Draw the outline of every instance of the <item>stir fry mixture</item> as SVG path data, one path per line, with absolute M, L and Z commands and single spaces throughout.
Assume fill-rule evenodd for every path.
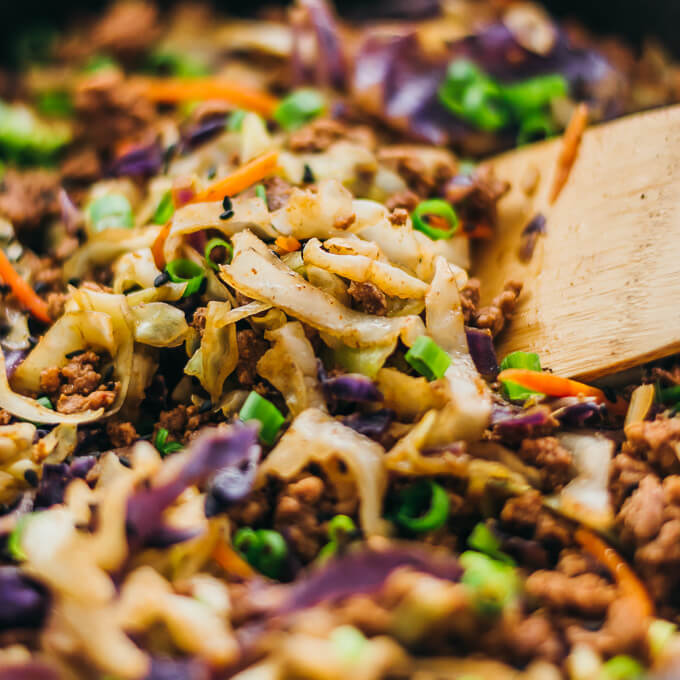
M 0 77 L 0 270 L 1 288 L 0 421 L 0 679 L 137 680 L 430 679 L 627 680 L 646 676 L 678 677 L 680 592 L 680 369 L 672 359 L 604 389 L 559 376 L 541 364 L 540 346 L 496 358 L 494 336 L 510 332 L 523 283 L 512 280 L 496 292 L 468 274 L 475 244 L 494 237 L 498 203 L 508 189 L 478 158 L 560 132 L 577 139 L 585 124 L 679 99 L 680 70 L 653 44 L 638 53 L 613 40 L 593 40 L 580 28 L 555 24 L 540 7 L 522 2 L 370 3 L 342 20 L 323 0 L 303 0 L 288 9 L 267 10 L 256 20 L 228 20 L 199 5 L 180 5 L 162 15 L 150 3 L 126 2 L 62 31 L 17 36 L 15 66 Z M 527 227 L 523 257 L 550 224 L 538 216 Z

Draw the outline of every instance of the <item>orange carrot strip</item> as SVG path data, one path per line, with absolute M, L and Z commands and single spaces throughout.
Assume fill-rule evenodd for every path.
M 226 196 L 232 196 L 246 189 L 263 179 L 276 168 L 278 157 L 278 151 L 271 151 L 260 155 L 242 166 L 226 177 L 214 183 L 201 192 L 197 193 L 188 203 L 197 203 L 221 200 Z M 161 230 L 152 245 L 151 249 L 156 266 L 162 270 L 165 266 L 164 245 L 171 229 L 171 222 L 168 222 Z
M 301 248 L 301 244 L 296 238 L 288 236 L 280 236 L 275 239 L 275 244 L 281 251 L 289 253 L 297 251 Z
M 4 251 L 0 250 L 0 277 L 6 285 L 10 286 L 13 293 L 22 305 L 37 319 L 49 325 L 52 321 L 49 315 L 47 305 L 35 292 L 31 287 L 16 271 L 5 254 Z
M 165 79 L 149 79 L 144 81 L 146 97 L 156 102 L 176 103 L 194 100 L 221 100 L 226 101 L 234 105 L 260 114 L 270 118 L 279 103 L 278 99 L 264 92 L 242 84 L 237 84 L 214 78 L 185 79 L 177 78 L 167 78 Z
M 555 375 L 551 373 L 534 371 L 526 369 L 506 369 L 497 376 L 499 381 L 509 380 L 517 383 L 527 388 L 550 396 L 561 397 L 580 395 L 594 397 L 599 401 L 605 402 L 606 398 L 603 392 L 598 388 L 573 380 Z
M 212 552 L 212 557 L 224 570 L 230 574 L 238 576 L 245 579 L 252 577 L 255 573 L 251 566 L 230 546 L 223 541 L 219 541 Z
M 645 617 L 652 616 L 654 609 L 654 605 L 646 589 L 635 573 L 617 552 L 595 534 L 587 529 L 579 528 L 574 535 L 577 542 L 599 562 L 607 568 L 625 596 L 631 597 L 639 604 L 641 616 Z
M 191 202 L 195 203 L 221 200 L 226 196 L 232 196 L 248 188 L 261 180 L 271 173 L 276 167 L 278 159 L 278 152 L 274 150 L 266 152 L 246 163 L 226 177 L 214 183 L 206 189 L 195 196 Z
M 567 181 L 568 177 L 577 155 L 583 133 L 587 125 L 589 112 L 587 104 L 583 102 L 577 106 L 572 115 L 563 137 L 562 146 L 558 160 L 553 184 L 550 195 L 550 203 L 554 203 Z

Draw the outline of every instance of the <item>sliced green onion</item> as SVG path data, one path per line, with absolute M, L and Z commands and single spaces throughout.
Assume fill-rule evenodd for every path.
M 645 671 L 642 665 L 635 659 L 627 655 L 619 655 L 611 658 L 602 665 L 601 676 L 602 680 L 640 680 L 645 677 Z
M 486 616 L 497 616 L 505 606 L 516 599 L 519 593 L 520 585 L 516 570 L 510 565 L 499 562 L 484 554 L 473 551 L 466 551 L 460 557 L 460 562 L 464 569 L 462 581 L 470 590 L 475 606 L 480 613 Z
M 420 336 L 406 353 L 404 357 L 410 366 L 430 381 L 443 377 L 451 363 L 451 359 L 447 353 L 428 336 Z
M 40 513 L 34 512 L 25 514 L 19 517 L 12 532 L 9 535 L 7 541 L 7 550 L 13 559 L 20 562 L 25 561 L 27 557 L 23 549 L 21 544 L 24 532 L 29 523 Z
M 68 117 L 72 115 L 74 110 L 73 101 L 69 92 L 62 90 L 53 90 L 39 94 L 36 101 L 37 109 L 43 114 L 49 116 L 64 117 Z
M 413 227 L 425 234 L 430 238 L 434 240 L 449 239 L 453 237 L 459 225 L 459 221 L 456 213 L 452 206 L 447 202 L 441 199 L 431 199 L 423 201 L 417 205 L 412 214 Z M 446 227 L 436 227 L 429 223 L 433 217 L 444 223 Z
M 475 526 L 468 539 L 468 544 L 472 549 L 485 554 L 501 562 L 508 564 L 515 565 L 514 560 L 508 555 L 502 552 L 500 542 L 488 527 L 484 523 L 480 522 Z
M 272 530 L 261 529 L 256 532 L 259 542 L 259 547 L 258 552 L 254 566 L 262 573 L 267 576 L 274 579 L 279 577 L 281 573 L 281 569 L 288 553 L 288 548 L 285 540 L 280 533 Z
M 367 647 L 368 641 L 361 631 L 350 625 L 344 625 L 336 628 L 332 631 L 329 637 L 338 658 L 345 664 L 350 665 L 354 665 L 358 663 Z
M 246 527 L 238 530 L 232 540 L 233 547 L 256 569 L 270 578 L 276 578 L 280 576 L 282 567 L 288 554 L 288 548 L 284 538 L 277 531 L 262 529 L 256 531 L 250 528 Z
M 178 451 L 184 447 L 178 442 L 172 441 L 168 442 L 169 432 L 166 428 L 159 428 L 154 441 L 154 445 L 161 455 L 162 457 Z
M 501 362 L 500 367 L 501 371 L 514 368 L 530 370 L 539 372 L 542 370 L 539 356 L 535 353 L 516 351 L 507 355 Z M 525 401 L 530 398 L 536 398 L 544 396 L 543 394 L 525 387 L 513 381 L 501 381 L 507 398 L 513 401 Z
M 296 129 L 320 115 L 324 111 L 325 103 L 323 95 L 317 90 L 309 88 L 303 88 L 293 92 L 282 100 L 274 111 L 273 116 L 274 120 L 286 131 L 291 131 Z
M 474 83 L 487 79 L 485 75 L 474 63 L 467 59 L 461 58 L 453 61 L 449 64 L 445 80 L 438 90 L 438 95 L 440 100 L 449 110 L 458 115 L 462 115 L 462 102 L 467 88 Z
M 655 619 L 649 626 L 647 636 L 649 646 L 652 658 L 655 658 L 663 652 L 669 642 L 677 631 L 677 625 L 669 621 L 661 619 Z
M 170 262 L 166 265 L 166 270 L 172 282 L 179 283 L 188 283 L 182 297 L 187 297 L 199 291 L 205 279 L 205 274 L 202 268 L 198 265 L 190 260 L 184 259 L 177 259 Z
M 175 209 L 171 191 L 167 190 L 162 196 L 152 218 L 152 223 L 159 225 L 164 225 L 170 220 L 174 213 Z
M 255 192 L 256 196 L 260 198 L 267 204 L 267 199 L 266 190 L 264 185 L 260 183 L 260 184 L 256 185 L 255 190 Z
M 230 262 L 233 256 L 233 248 L 230 243 L 223 239 L 218 237 L 209 240 L 205 246 L 204 255 L 206 263 L 208 266 L 216 271 L 219 271 L 219 265 L 211 259 L 211 254 L 214 249 L 218 247 L 223 247 L 226 251 L 227 258 L 226 263 Z
M 529 114 L 546 108 L 553 99 L 568 96 L 569 86 L 567 80 L 561 74 L 549 74 L 502 86 L 503 94 L 505 99 L 517 118 L 521 120 Z
M 50 399 L 46 396 L 41 396 L 36 400 L 38 404 L 39 404 L 44 407 L 49 409 L 54 410 L 54 407 Z
M 285 418 L 276 406 L 268 400 L 264 398 L 254 391 L 251 391 L 241 409 L 239 413 L 239 418 L 245 422 L 256 420 L 260 423 L 260 430 L 259 435 L 261 440 L 267 444 L 271 445 L 275 440 L 278 433 L 285 420 Z
M 148 65 L 150 70 L 164 74 L 187 78 L 204 76 L 210 73 L 209 67 L 203 62 L 193 56 L 176 52 L 159 51 L 153 53 L 149 56 Z
M 238 109 L 231 112 L 227 121 L 227 131 L 238 132 L 241 130 L 243 122 L 247 112 L 243 110 Z
M 461 103 L 462 117 L 484 131 L 496 131 L 508 125 L 511 119 L 504 100 L 501 88 L 494 82 L 490 80 L 483 80 L 470 84 L 466 89 Z
M 428 480 L 422 480 L 405 489 L 400 495 L 400 505 L 397 511 L 396 520 L 401 526 L 413 532 L 418 533 L 434 530 L 442 526 L 448 518 L 450 503 L 447 493 L 440 485 Z
M 357 529 L 355 522 L 348 515 L 339 514 L 330 519 L 328 526 L 328 536 L 331 541 L 336 542 L 343 540 L 346 536 L 354 533 Z
M 117 62 L 110 56 L 105 54 L 95 54 L 86 62 L 82 68 L 82 71 L 86 73 L 94 73 L 106 69 L 117 68 L 118 66 Z
M 517 138 L 517 145 L 522 145 L 549 138 L 553 136 L 558 132 L 552 119 L 549 115 L 539 112 L 526 117 L 521 121 Z
M 133 228 L 134 224 L 131 207 L 127 198 L 121 194 L 111 194 L 102 196 L 94 200 L 90 205 L 88 210 L 92 226 L 95 232 L 101 232 L 110 228 Z
M 665 404 L 675 404 L 680 402 L 680 385 L 676 385 L 668 388 L 658 388 L 658 400 Z

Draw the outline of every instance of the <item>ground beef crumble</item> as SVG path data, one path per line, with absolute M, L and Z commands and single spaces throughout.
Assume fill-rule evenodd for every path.
M 46 170 L 31 170 L 21 171 L 10 168 L 5 173 L 0 184 L 0 213 L 8 219 L 19 233 L 23 230 L 29 230 L 37 228 L 46 218 L 55 216 L 59 214 L 58 194 L 59 186 L 59 177 L 57 173 Z
M 269 344 L 259 335 L 254 331 L 250 329 L 245 329 L 237 332 L 237 342 L 239 355 L 239 359 L 236 368 L 236 377 L 239 384 L 245 387 L 251 387 L 257 378 L 257 364 L 269 347 Z
M 409 213 L 413 211 L 421 200 L 420 196 L 408 188 L 407 190 L 400 191 L 387 198 L 385 205 L 388 210 L 393 212 L 398 209 L 402 209 Z
M 376 144 L 375 134 L 369 127 L 365 126 L 350 127 L 337 120 L 329 118 L 322 118 L 313 121 L 290 135 L 288 143 L 293 152 L 319 152 L 327 150 L 334 143 L 344 139 L 359 144 L 369 149 L 375 148 Z
M 212 414 L 209 410 L 201 413 L 199 408 L 193 404 L 188 406 L 183 404 L 179 404 L 171 409 L 160 412 L 159 421 L 156 429 L 161 428 L 167 429 L 171 438 L 181 442 L 186 443 L 192 439 L 203 425 L 211 420 Z
M 139 437 L 133 424 L 129 422 L 124 422 L 114 420 L 107 422 L 106 430 L 109 437 L 114 448 L 123 448 L 131 446 Z
M 475 316 L 474 321 L 474 325 L 480 328 L 486 328 L 490 330 L 494 336 L 499 334 L 510 320 L 515 309 L 523 285 L 520 281 L 511 280 L 506 283 L 502 292 L 494 298 L 491 304 L 480 309 Z
M 356 302 L 359 309 L 367 313 L 375 315 L 384 316 L 387 311 L 387 295 L 374 284 L 370 282 L 358 282 L 352 281 L 347 291 L 351 298 Z
M 549 436 L 533 439 L 524 439 L 518 451 L 519 457 L 526 463 L 539 469 L 544 490 L 555 490 L 565 485 L 573 477 L 573 457 L 570 451 L 563 447 L 556 437 Z
M 114 3 L 106 14 L 101 18 L 92 31 L 92 43 L 95 51 L 105 53 L 111 53 L 123 58 L 133 56 L 147 51 L 149 46 L 157 39 L 161 28 L 158 18 L 158 11 L 154 4 L 136 0 L 125 0 L 127 1 Z
M 53 367 L 43 370 L 40 376 L 40 388 L 49 397 L 57 411 L 67 414 L 102 408 L 108 408 L 114 401 L 120 386 L 118 382 L 102 382 L 102 375 L 99 371 L 103 359 L 93 351 L 87 351 L 70 359 L 64 367 Z
M 644 421 L 632 424 L 626 428 L 626 435 L 627 439 L 622 448 L 622 452 L 646 461 L 654 467 L 668 473 L 680 471 L 680 461 L 678 457 L 678 451 L 680 451 L 680 418 L 668 418 L 660 417 L 653 421 Z
M 480 293 L 481 285 L 479 279 L 475 278 L 470 278 L 460 290 L 460 299 L 465 322 L 467 325 L 474 319 L 480 302 Z

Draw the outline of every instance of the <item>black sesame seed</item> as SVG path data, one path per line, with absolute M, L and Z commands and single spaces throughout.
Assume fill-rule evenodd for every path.
M 232 203 L 231 198 L 227 195 L 225 195 L 222 202 L 223 208 L 225 212 L 228 212 L 232 210 Z
M 69 278 L 68 283 L 71 285 L 75 287 L 78 287 L 80 284 L 80 279 L 75 277 L 70 279 Z
M 226 210 L 225 212 L 221 213 L 220 218 L 222 220 L 227 220 L 233 217 L 234 215 L 234 211 L 232 210 Z
M 164 150 L 163 159 L 163 174 L 167 174 L 169 166 L 169 164 L 174 156 L 177 149 L 177 144 L 172 144 Z
M 27 483 L 33 487 L 37 487 L 39 483 L 39 479 L 37 474 L 34 469 L 30 469 L 25 470 L 24 474 L 24 478 Z
M 315 177 L 311 168 L 308 164 L 304 164 L 303 183 L 312 183 L 315 181 Z
M 70 359 L 71 359 L 85 353 L 85 349 L 77 349 L 65 354 L 65 358 Z
M 163 271 L 162 273 L 157 276 L 154 280 L 154 286 L 159 287 L 169 282 L 170 281 L 170 277 L 167 271 Z
M 118 457 L 121 464 L 127 468 L 131 468 L 132 466 L 130 460 L 125 456 L 120 456 Z
M 46 291 L 48 287 L 48 284 L 44 281 L 39 281 L 34 284 L 33 288 L 36 293 L 40 294 Z
M 206 399 L 201 405 L 198 409 L 197 413 L 200 414 L 205 413 L 211 410 L 212 408 L 212 403 L 210 399 Z

